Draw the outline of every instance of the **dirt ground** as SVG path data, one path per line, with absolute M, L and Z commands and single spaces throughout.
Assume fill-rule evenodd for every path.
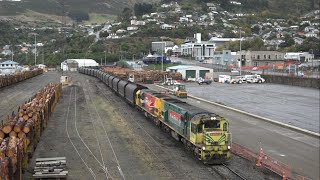
M 68 179 L 140 179 L 238 179 L 238 177 L 221 166 L 207 166 L 198 161 L 188 152 L 183 148 L 185 147 L 145 118 L 140 112 L 130 106 L 108 89 L 109 88 L 96 78 L 76 73 L 68 73 L 72 80 L 72 85 L 63 88 L 62 95 L 52 115 L 33 156 L 29 163 L 29 169 L 25 173 L 23 179 L 32 179 L 32 173 L 35 162 L 35 158 L 46 157 L 66 157 L 69 174 Z M 233 156 L 227 165 L 246 179 L 281 179 L 278 176 L 264 169 L 256 168 L 254 164 L 236 156 Z M 59 73 L 58 75 L 43 76 L 42 81 L 47 82 L 51 80 L 57 81 L 59 77 Z M 21 89 L 14 86 L 13 88 Z M 0 108 L 4 105 L 1 103 Z

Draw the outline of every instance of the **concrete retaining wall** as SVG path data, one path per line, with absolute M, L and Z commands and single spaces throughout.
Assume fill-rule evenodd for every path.
M 285 76 L 267 75 L 262 75 L 263 78 L 265 78 L 266 82 L 269 83 L 281 84 L 297 86 L 305 87 L 314 88 L 320 89 L 320 78 L 315 78 L 297 77 Z

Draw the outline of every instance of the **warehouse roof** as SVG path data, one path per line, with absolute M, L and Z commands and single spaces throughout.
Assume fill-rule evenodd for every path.
M 79 65 L 79 67 L 86 66 L 99 66 L 99 65 L 95 60 L 91 59 L 68 59 L 64 61 L 60 64 L 76 63 L 80 64 Z
M 11 60 L 0 60 L 0 64 L 17 64 L 15 65 L 20 64 L 16 62 Z
M 180 65 L 176 66 L 172 66 L 167 68 L 169 70 L 178 70 L 193 69 L 205 69 L 210 70 L 210 68 L 203 67 L 199 66 L 185 65 Z

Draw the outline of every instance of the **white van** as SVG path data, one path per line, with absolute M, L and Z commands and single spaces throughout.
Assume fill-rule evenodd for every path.
M 217 82 L 224 83 L 230 83 L 231 79 L 231 76 L 229 75 L 219 75 L 219 81 Z

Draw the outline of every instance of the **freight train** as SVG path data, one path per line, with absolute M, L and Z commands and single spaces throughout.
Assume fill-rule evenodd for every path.
M 145 116 L 154 121 L 156 125 L 162 128 L 168 132 L 177 140 L 183 143 L 187 149 L 191 151 L 199 160 L 206 164 L 218 164 L 226 162 L 230 159 L 231 151 L 231 134 L 229 131 L 229 125 L 226 119 L 216 114 L 199 108 L 177 99 L 171 97 L 165 94 L 151 90 L 142 85 L 123 80 L 103 72 L 97 69 L 80 68 L 78 72 L 88 75 L 96 77 L 106 84 L 107 86 L 119 96 L 125 99 L 130 104 L 143 112 Z

